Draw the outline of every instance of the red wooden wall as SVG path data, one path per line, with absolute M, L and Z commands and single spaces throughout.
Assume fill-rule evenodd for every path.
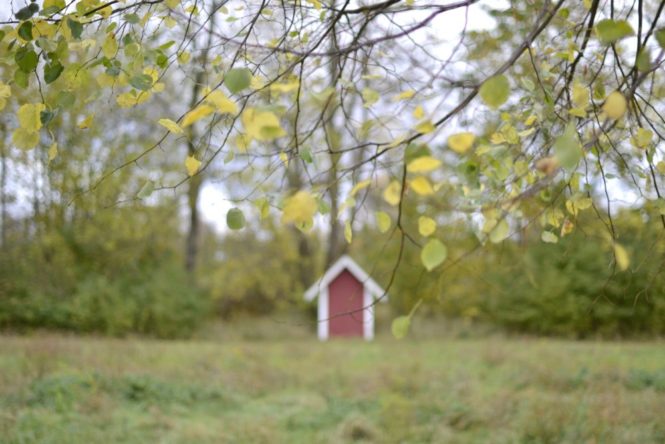
M 363 310 L 363 284 L 352 275 L 349 271 L 345 269 L 329 285 L 328 292 L 329 314 L 329 336 L 363 336 L 363 321 L 365 314 Z M 354 312 L 353 313 L 336 316 L 336 314 Z

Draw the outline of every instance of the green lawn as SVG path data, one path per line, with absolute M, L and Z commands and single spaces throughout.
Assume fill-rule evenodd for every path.
M 665 343 L 613 343 L 494 339 L 423 341 L 382 339 L 376 342 L 341 341 L 322 344 L 312 340 L 284 340 L 277 342 L 174 342 L 80 338 L 49 335 L 31 338 L 0 335 L 0 443 L 343 443 L 347 442 L 416 443 L 665 443 Z

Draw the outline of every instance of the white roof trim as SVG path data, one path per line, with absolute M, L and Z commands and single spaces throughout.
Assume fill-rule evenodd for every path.
M 360 266 L 347 255 L 344 255 L 337 260 L 325 273 L 322 277 L 318 280 L 305 292 L 304 296 L 307 301 L 313 300 L 322 292 L 327 289 L 328 286 L 345 268 L 357 279 L 363 284 L 365 288 L 373 298 L 378 298 L 382 296 L 386 293 Z M 387 294 L 382 300 L 387 300 Z

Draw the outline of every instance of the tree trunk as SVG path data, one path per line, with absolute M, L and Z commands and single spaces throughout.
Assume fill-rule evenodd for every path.
M 0 142 L 0 169 L 1 167 L 0 176 L 0 225 L 1 223 L 0 232 L 0 240 L 2 248 L 6 248 L 8 240 L 8 229 L 7 225 L 8 221 L 7 204 L 7 191 L 6 187 L 7 181 L 7 170 L 6 147 L 4 141 L 4 131 L 0 132 L 3 136 Z M 0 128 L 0 130 L 4 130 L 4 128 Z
M 343 230 L 338 220 L 339 216 L 339 203 L 338 164 L 340 156 L 338 152 L 339 144 L 339 135 L 334 120 L 337 106 L 336 103 L 328 103 L 329 109 L 326 114 L 325 119 L 326 123 L 324 128 L 330 156 L 330 169 L 328 179 L 328 188 L 330 199 L 330 220 L 325 267 L 328 267 L 338 259 L 345 251 L 347 246 L 342 237 Z M 339 74 L 339 56 L 333 55 L 330 61 L 330 72 L 329 70 L 330 84 L 336 86 Z M 333 28 L 330 34 L 330 46 L 331 54 L 335 52 L 339 47 L 336 37 L 335 25 L 333 23 Z M 330 7 L 335 8 L 335 0 Z M 330 20 L 334 20 L 333 16 Z
M 200 219 L 198 208 L 198 201 L 203 180 L 202 173 L 198 173 L 188 179 L 188 211 L 189 215 L 185 251 L 185 269 L 192 277 L 196 268 L 199 246 Z M 203 83 L 206 79 L 205 75 L 208 59 L 208 53 L 211 46 L 215 21 L 216 12 L 219 7 L 216 2 L 212 6 L 207 38 L 207 44 L 203 49 L 198 60 L 200 68 L 197 72 L 194 79 L 189 107 L 189 109 L 193 109 L 197 105 Z M 195 156 L 197 151 L 196 142 L 199 136 L 195 124 L 189 127 L 188 138 L 188 156 Z

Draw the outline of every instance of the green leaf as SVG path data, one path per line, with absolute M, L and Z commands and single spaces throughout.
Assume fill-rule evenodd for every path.
M 146 182 L 140 190 L 137 195 L 138 199 L 143 199 L 148 197 L 153 193 L 154 189 L 154 183 L 151 181 L 146 181 Z
M 252 75 L 250 70 L 246 68 L 233 68 L 226 73 L 223 79 L 224 83 L 231 93 L 237 93 L 250 86 Z
M 64 9 L 66 5 L 65 0 L 44 0 L 44 8 L 57 8 L 57 11 Z
M 659 28 L 655 33 L 655 37 L 659 45 L 662 49 L 665 49 L 665 28 Z
M 445 261 L 447 257 L 447 249 L 445 245 L 437 239 L 431 239 L 426 243 L 421 252 L 421 262 L 429 272 Z
M 73 37 L 76 39 L 80 39 L 81 36 L 83 31 L 83 25 L 79 22 L 68 17 L 67 21 L 67 25 L 69 28 Z
M 651 68 L 651 58 L 650 53 L 648 48 L 644 47 L 640 51 L 636 59 L 636 63 L 635 65 L 638 70 L 642 72 L 648 72 Z
M 411 320 L 414 315 L 416 311 L 422 303 L 422 299 L 419 299 L 417 303 L 413 306 L 409 314 L 405 316 L 400 316 L 394 319 L 391 325 L 391 331 L 393 335 L 396 339 L 403 339 L 407 335 L 410 328 Z
M 20 69 L 17 69 L 14 74 L 14 81 L 16 85 L 24 89 L 28 87 L 29 85 L 29 74 L 25 72 Z
M 634 31 L 630 24 L 625 20 L 620 20 L 607 19 L 599 21 L 595 27 L 596 33 L 600 41 L 605 44 L 610 44 L 629 36 L 634 35 Z
M 69 91 L 60 91 L 57 96 L 56 101 L 58 107 L 63 108 L 69 108 L 74 104 L 75 100 L 75 95 Z
M 55 115 L 52 111 L 46 110 L 40 112 L 40 119 L 41 123 L 45 126 L 49 124 L 54 117 Z
M 302 148 L 304 149 L 299 150 L 299 154 L 302 160 L 306 162 L 311 164 L 313 161 L 312 155 L 311 151 L 307 148 Z
M 227 213 L 226 219 L 227 225 L 230 229 L 235 230 L 242 229 L 245 225 L 245 218 L 243 213 L 240 209 L 236 208 L 231 208 Z
M 27 20 L 31 18 L 34 14 L 36 12 L 33 7 L 32 9 L 30 5 L 23 8 L 16 12 L 15 17 L 19 20 Z
M 15 56 L 15 61 L 20 69 L 24 72 L 28 73 L 34 71 L 38 63 L 38 56 L 34 50 L 33 50 L 31 45 L 17 49 Z
M 483 101 L 491 108 L 496 109 L 506 102 L 510 93 L 510 86 L 507 78 L 503 75 L 499 75 L 491 78 L 484 82 L 479 89 L 479 93 Z
M 30 41 L 33 39 L 32 29 L 33 31 L 33 23 L 29 21 L 27 22 L 23 22 L 19 27 L 17 32 L 20 38 L 21 37 L 23 40 Z
M 153 79 L 150 75 L 144 74 L 140 74 L 134 76 L 130 78 L 129 83 L 135 88 L 142 91 L 148 91 L 153 85 Z
M 48 57 L 57 59 L 58 55 L 55 51 L 58 49 L 56 42 L 55 42 L 44 37 L 39 37 L 35 42 L 36 45 L 43 50 L 48 53 Z
M 47 84 L 54 82 L 61 74 L 63 72 L 64 68 L 60 62 L 56 61 L 49 64 L 44 65 L 44 79 Z
M 492 230 L 489 236 L 490 242 L 497 244 L 509 237 L 510 233 L 510 229 L 507 222 L 504 218 L 503 220 L 499 221 L 496 226 Z
M 403 339 L 407 335 L 410 328 L 411 318 L 410 316 L 399 316 L 392 321 L 391 327 L 391 331 L 393 335 L 396 339 Z
M 137 14 L 133 13 L 129 13 L 131 14 L 127 14 L 123 17 L 125 21 L 131 24 L 137 24 L 140 22 L 140 18 Z
M 573 122 L 570 122 L 565 129 L 564 134 L 557 138 L 554 144 L 554 148 L 555 156 L 561 166 L 569 172 L 574 170 L 582 157 L 582 152 L 579 141 L 577 131 Z

